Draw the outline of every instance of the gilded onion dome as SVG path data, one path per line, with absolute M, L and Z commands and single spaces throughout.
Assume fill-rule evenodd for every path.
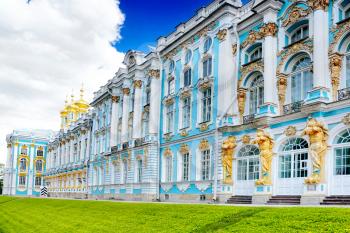
M 74 105 L 78 107 L 79 108 L 78 111 L 80 113 L 86 113 L 88 110 L 90 106 L 87 101 L 84 100 L 84 91 L 83 86 L 80 90 L 80 99 L 75 102 L 74 101 Z
M 61 117 L 64 117 L 68 115 L 68 101 L 66 97 L 65 104 L 65 105 L 63 109 L 60 113 Z

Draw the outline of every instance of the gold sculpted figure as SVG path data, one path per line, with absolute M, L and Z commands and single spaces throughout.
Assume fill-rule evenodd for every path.
M 309 153 L 311 157 L 313 170 L 311 175 L 305 181 L 305 183 L 310 184 L 317 184 L 324 180 L 324 158 L 326 153 L 327 147 L 328 130 L 324 126 L 324 125 L 312 117 L 308 122 L 306 127 L 303 132 L 303 135 L 308 135 L 310 140 L 310 144 Z
M 233 136 L 231 136 L 223 142 L 222 147 L 222 162 L 224 179 L 224 183 L 227 184 L 231 184 L 232 182 L 232 165 L 234 149 L 236 148 L 236 138 Z
M 251 143 L 256 144 L 258 144 L 260 151 L 260 159 L 262 166 L 262 177 L 257 181 L 256 182 L 257 185 L 270 185 L 272 184 L 271 179 L 271 169 L 273 153 L 272 148 L 273 150 L 274 142 L 272 138 L 269 134 L 265 133 L 263 129 L 258 129 L 256 139 Z

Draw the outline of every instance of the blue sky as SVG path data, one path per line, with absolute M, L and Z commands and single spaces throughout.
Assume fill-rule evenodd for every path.
M 122 39 L 115 44 L 118 51 L 125 52 L 131 49 L 146 51 L 149 44 L 154 44 L 158 37 L 162 35 L 167 35 L 173 31 L 177 25 L 191 18 L 200 7 L 207 5 L 214 0 L 121 0 L 120 7 L 125 15 L 125 22 L 121 31 Z

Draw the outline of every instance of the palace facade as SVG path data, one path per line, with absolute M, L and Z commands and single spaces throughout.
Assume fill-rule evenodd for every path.
M 120 68 L 113 78 L 96 92 L 91 105 L 82 100 L 67 102 L 61 114 L 62 126 L 60 132 L 49 140 L 43 178 L 51 196 L 85 198 L 132 200 L 189 201 L 214 201 L 234 203 L 274 203 L 309 204 L 332 203 L 334 196 L 350 196 L 350 0 L 255 0 L 244 5 L 238 0 L 215 0 L 209 5 L 199 9 L 191 19 L 178 25 L 175 31 L 158 39 L 157 47 L 147 54 L 131 50 L 124 57 L 125 68 Z M 20 163 L 16 163 L 20 149 L 10 150 L 7 167 L 14 171 L 20 169 Z M 23 194 L 18 192 L 19 182 L 12 181 L 9 194 Z M 17 142 L 8 140 L 11 149 Z

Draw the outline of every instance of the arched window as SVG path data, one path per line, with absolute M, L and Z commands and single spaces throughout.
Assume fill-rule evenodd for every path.
M 252 114 L 256 114 L 258 110 L 259 107 L 264 104 L 264 81 L 263 77 L 260 73 L 254 77 L 250 85 L 249 90 L 249 113 Z
M 339 134 L 337 136 L 334 142 L 335 146 L 335 175 L 350 175 L 350 129 L 345 130 Z
M 185 59 L 185 64 L 186 64 L 190 63 L 192 56 L 192 51 L 191 50 L 187 50 L 186 52 Z
M 307 38 L 309 35 L 309 28 L 308 24 L 302 24 L 304 25 L 300 26 L 290 33 L 290 42 L 293 43 L 294 43 L 303 39 Z
M 20 171 L 22 172 L 24 172 L 28 169 L 26 169 L 27 167 L 27 163 L 25 158 L 21 158 L 20 161 Z
M 345 88 L 349 88 L 350 86 L 350 42 L 346 49 L 345 56 L 344 55 L 345 59 L 345 67 L 346 71 L 345 76 L 345 82 L 341 85 Z
M 204 48 L 203 46 L 204 53 L 207 53 L 211 47 L 212 43 L 212 39 L 209 37 L 207 37 L 204 43 Z
M 37 160 L 36 163 L 36 172 L 42 172 L 43 164 L 42 160 Z
M 175 63 L 172 59 L 169 64 L 169 73 L 173 73 L 173 72 L 175 68 Z
M 251 62 L 259 59 L 262 58 L 262 46 L 258 46 L 258 47 L 252 50 L 249 54 L 249 62 Z
M 259 156 L 260 152 L 257 146 L 253 145 L 246 145 L 239 150 L 237 157 L 237 180 L 255 180 L 259 179 Z
M 313 76 L 311 72 L 312 66 L 311 59 L 307 56 L 305 56 L 298 59 L 293 66 L 291 72 L 291 103 L 293 103 L 305 100 L 307 96 L 307 93 L 312 90 L 313 86 Z
M 279 157 L 279 178 L 288 178 L 307 177 L 308 171 L 308 143 L 305 139 L 301 138 L 289 138 L 283 145 Z

